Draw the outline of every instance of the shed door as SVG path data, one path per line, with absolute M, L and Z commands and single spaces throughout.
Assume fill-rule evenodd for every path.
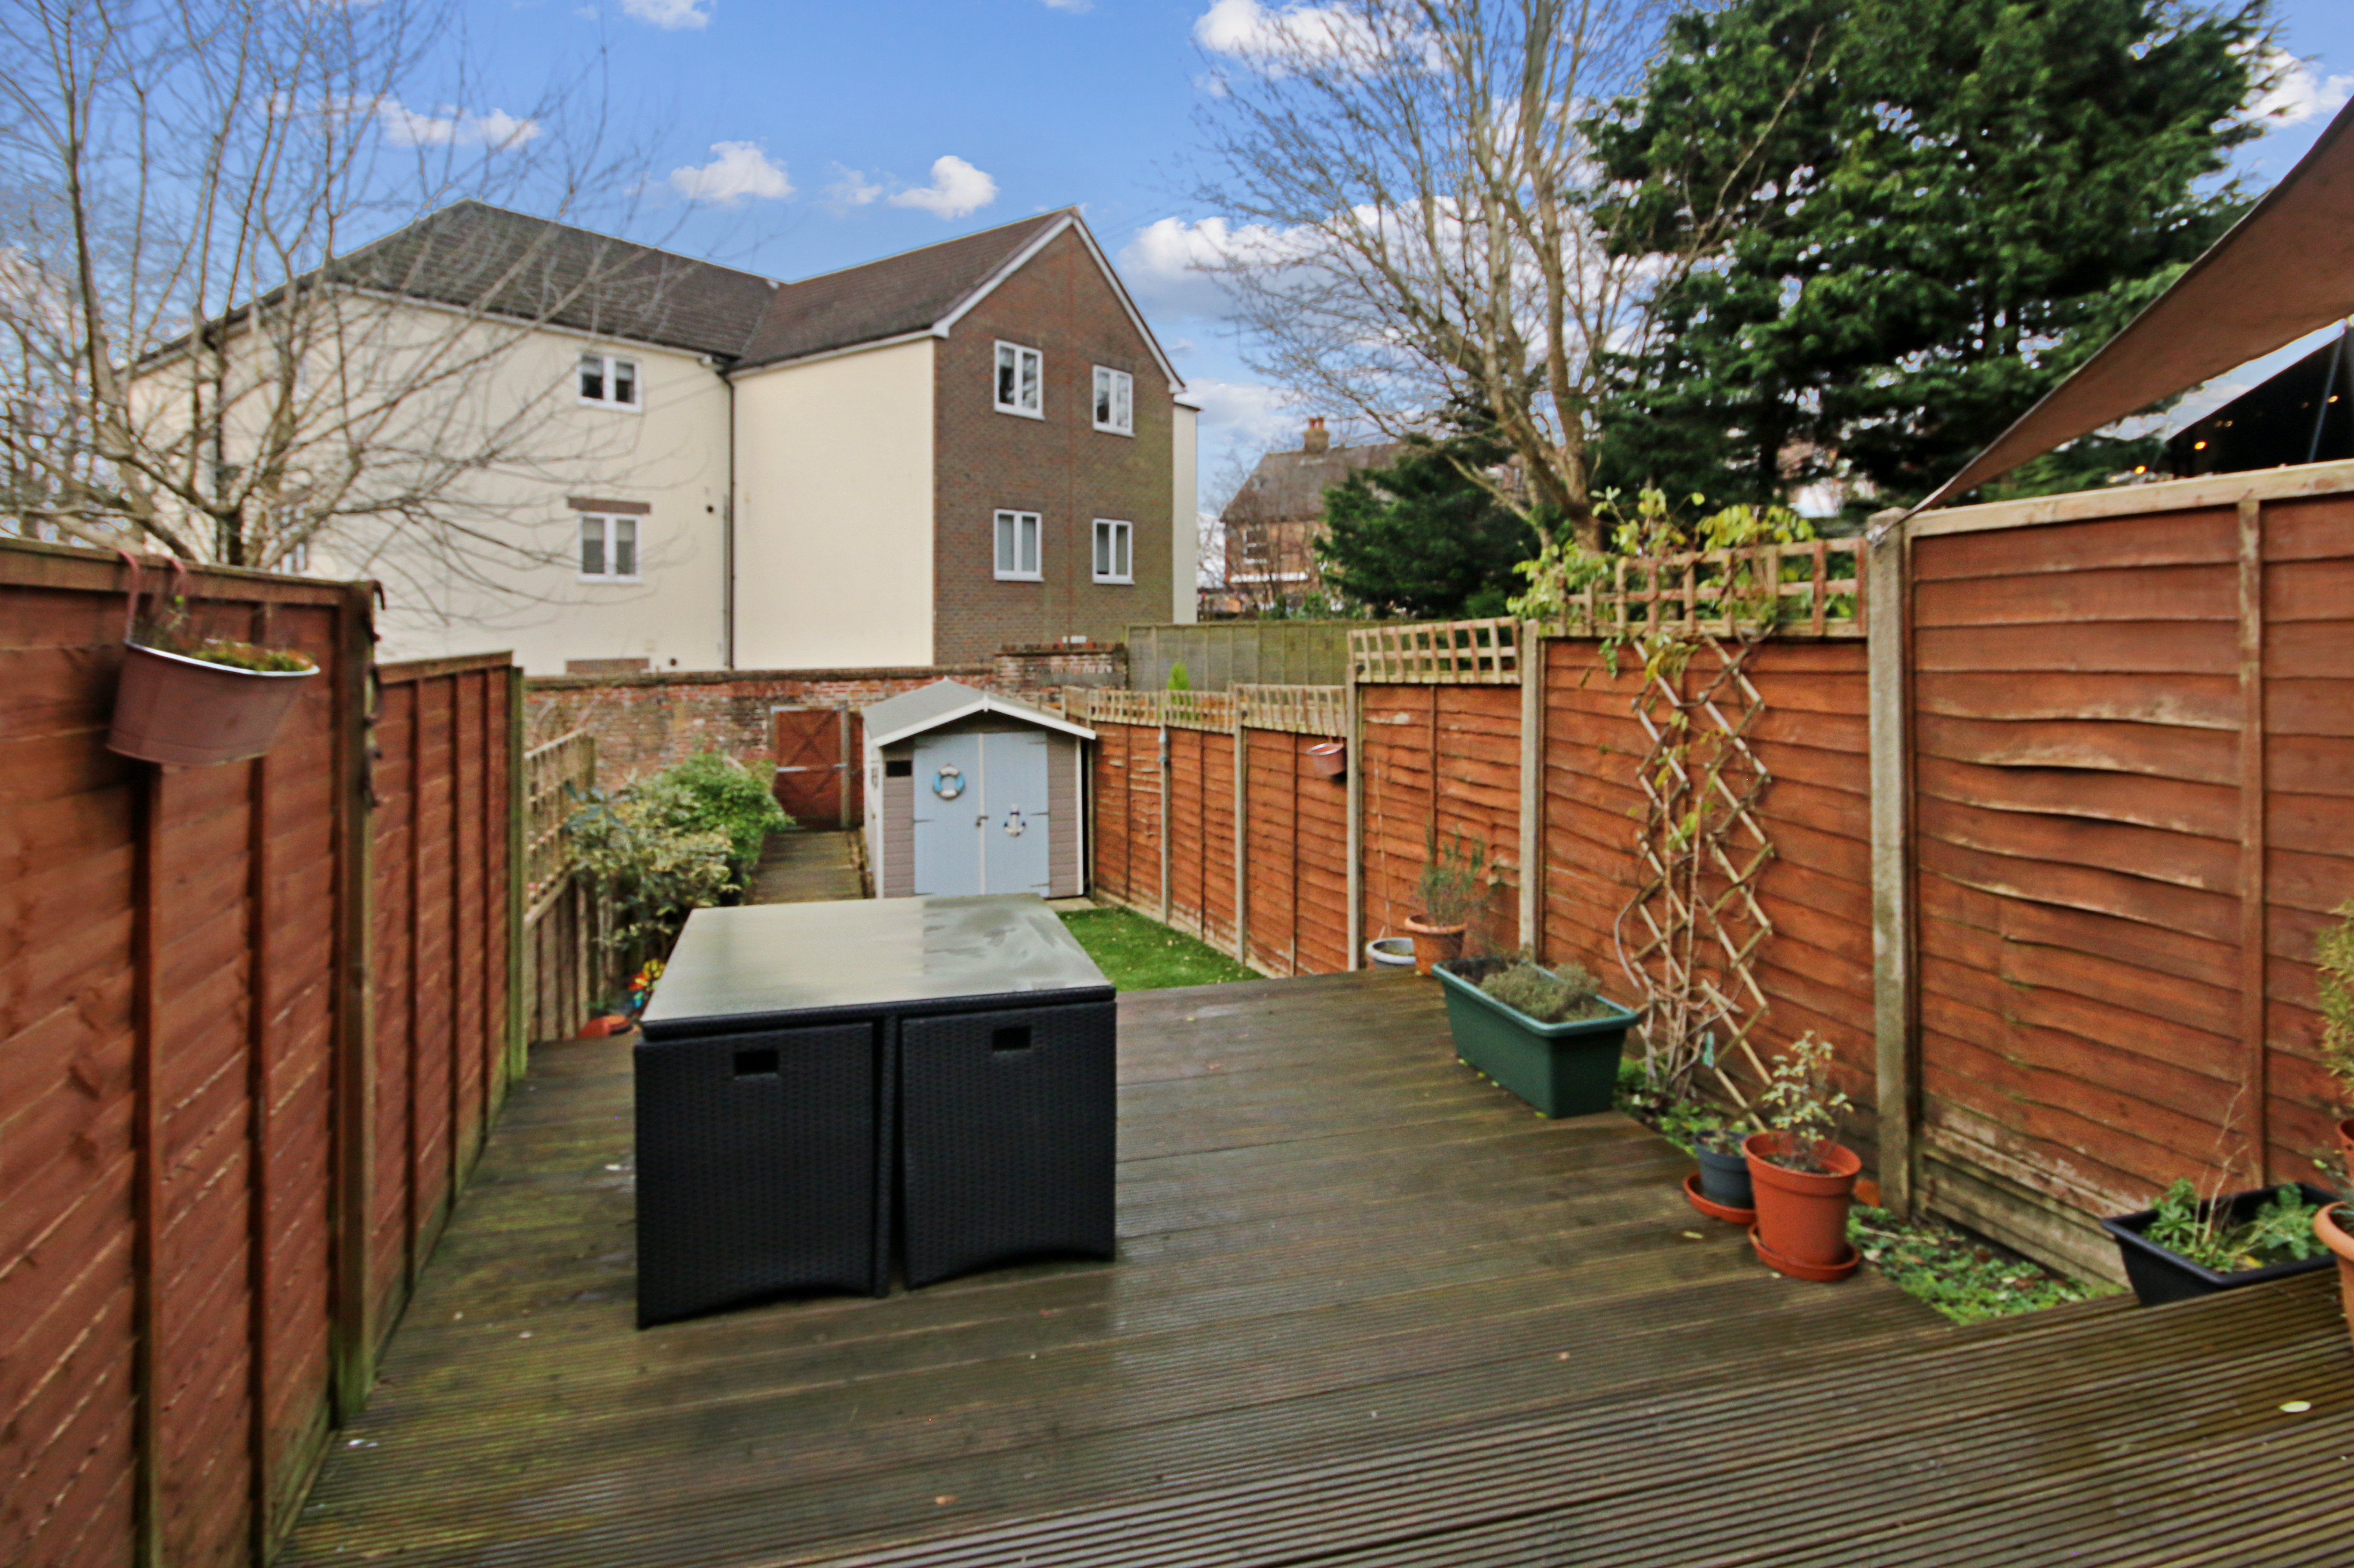
M 983 892 L 981 825 L 984 819 L 980 735 L 955 734 L 919 738 L 914 748 L 913 890 L 916 895 L 970 895 Z
M 1050 874 L 1048 797 L 1049 745 L 1045 735 L 1036 730 L 989 733 L 981 736 L 988 821 L 982 834 L 985 890 L 991 893 L 1049 892 Z

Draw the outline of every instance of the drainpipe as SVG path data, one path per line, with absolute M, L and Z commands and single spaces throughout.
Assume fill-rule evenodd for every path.
M 737 485 L 736 464 L 737 441 L 735 386 L 723 363 L 715 366 L 726 390 L 726 488 L 722 505 L 724 594 L 723 615 L 723 652 L 725 667 L 733 672 L 737 667 L 737 555 L 736 514 Z

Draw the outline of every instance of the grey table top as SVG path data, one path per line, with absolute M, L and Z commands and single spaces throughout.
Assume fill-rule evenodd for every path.
M 897 898 L 699 909 L 690 916 L 642 1022 L 648 1040 L 746 1027 L 803 1014 L 894 1011 L 998 998 L 1051 1000 L 1038 993 L 1092 992 L 1109 998 L 1109 982 L 1057 917 L 1034 894 Z

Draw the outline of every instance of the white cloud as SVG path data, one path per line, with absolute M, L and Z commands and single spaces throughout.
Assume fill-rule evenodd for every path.
M 991 204 L 999 191 L 993 177 L 955 155 L 943 155 L 931 165 L 932 183 L 928 186 L 905 189 L 888 198 L 891 206 L 927 210 L 946 220 L 963 216 Z
M 2283 126 L 2296 125 L 2339 110 L 2349 101 L 2349 90 L 2354 90 L 2354 74 L 2320 75 L 2312 61 L 2299 59 L 2277 48 L 2267 48 L 2259 63 L 2261 70 L 2277 77 L 2275 83 L 2252 108 L 2252 116 Z
M 1118 258 L 1120 275 L 1140 300 L 1179 314 L 1222 316 L 1231 313 L 1235 303 L 1215 272 L 1227 260 L 1281 261 L 1300 259 L 1309 252 L 1308 237 L 1256 224 L 1235 226 L 1215 217 L 1196 221 L 1168 217 L 1138 230 Z
M 1204 430 L 1230 432 L 1234 444 L 1267 446 L 1296 445 L 1298 418 L 1289 394 L 1277 387 L 1203 377 L 1187 381 L 1187 396 L 1201 407 L 1200 426 Z
M 374 101 L 357 101 L 352 107 L 362 111 L 372 111 L 382 125 L 387 141 L 404 146 L 482 145 L 497 151 L 519 147 L 538 136 L 542 130 L 535 120 L 514 117 L 497 108 L 482 114 L 467 114 L 454 106 L 444 105 L 433 112 L 408 110 L 396 99 L 385 98 Z
M 713 161 L 699 166 L 683 166 L 671 171 L 668 183 L 684 197 L 730 206 L 746 198 L 783 199 L 794 192 L 784 167 L 770 161 L 758 143 L 748 142 L 722 142 L 712 143 Z
M 667 30 L 705 27 L 712 17 L 705 7 L 715 0 L 621 0 L 621 10 L 631 17 Z
M 870 205 L 883 196 L 885 187 L 879 182 L 871 180 L 862 171 L 850 169 L 837 164 L 831 166 L 835 178 L 825 188 L 824 194 L 829 204 L 838 210 Z
M 1379 46 L 1367 22 L 1341 5 L 1290 5 L 1273 11 L 1253 0 L 1216 0 L 1193 26 L 1193 36 L 1198 46 L 1210 52 L 1263 63 L 1291 58 L 1326 58 L 1348 51 L 1367 51 Z

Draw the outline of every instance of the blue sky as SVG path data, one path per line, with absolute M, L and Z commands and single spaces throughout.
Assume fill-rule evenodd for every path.
M 579 96 L 603 104 L 614 144 L 644 167 L 627 229 L 670 248 L 793 280 L 1066 205 L 1080 204 L 1204 408 L 1203 473 L 1214 477 L 1227 451 L 1288 443 L 1303 415 L 1245 370 L 1210 287 L 1182 270 L 1180 228 L 1200 215 L 1185 197 L 1204 61 L 1201 41 L 1250 24 L 1264 0 L 467 0 L 467 113 L 526 113 L 552 80 L 587 82 Z M 2285 171 L 2354 86 L 2354 5 L 2346 0 L 2281 0 L 2274 7 L 2284 47 L 2309 64 L 2299 84 L 2306 116 L 2255 143 L 2243 161 L 2251 188 L 2262 189 Z M 2223 378 L 2233 386 L 2251 383 L 2259 370 Z

